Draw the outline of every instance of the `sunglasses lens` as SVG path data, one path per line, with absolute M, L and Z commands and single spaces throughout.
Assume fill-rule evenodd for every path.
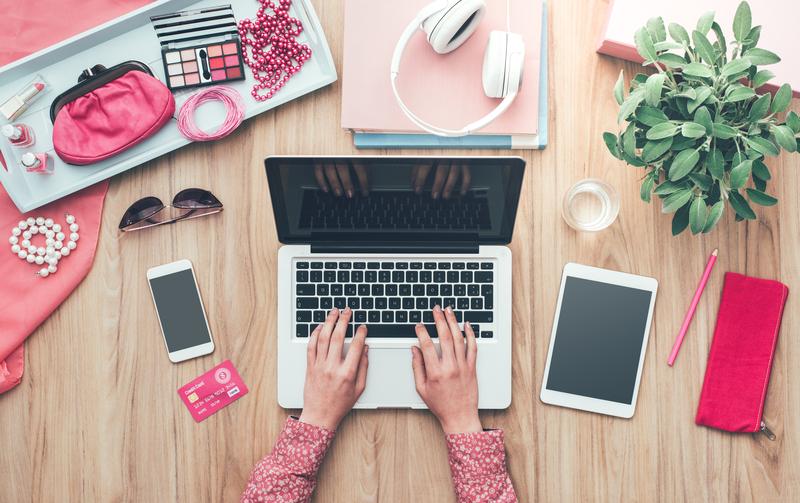
M 150 217 L 157 212 L 164 208 L 164 206 L 160 199 L 151 196 L 143 198 L 137 201 L 130 206 L 123 216 L 119 225 L 119 229 L 123 229 L 143 221 Z
M 195 188 L 191 188 L 180 191 L 173 199 L 173 206 L 180 208 L 208 208 L 221 207 L 222 203 L 210 192 L 208 190 Z

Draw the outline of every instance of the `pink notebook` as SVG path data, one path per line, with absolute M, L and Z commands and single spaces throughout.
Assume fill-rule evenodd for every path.
M 661 17 L 667 26 L 671 21 L 680 24 L 691 33 L 701 15 L 708 11 L 715 11 L 715 19 L 721 26 L 729 43 L 733 40 L 732 23 L 739 0 L 672 0 L 668 2 L 649 0 L 612 0 L 605 29 L 601 36 L 598 52 L 631 61 L 642 62 L 634 46 L 634 33 L 652 17 Z M 795 96 L 800 96 L 800 48 L 794 35 L 797 30 L 797 0 L 749 0 L 752 13 L 752 25 L 763 25 L 758 46 L 776 53 L 783 59 L 780 63 L 763 66 L 777 75 L 765 88 L 773 91 L 786 82 L 793 88 Z M 780 13 L 792 13 L 787 16 Z
M 390 84 L 390 62 L 397 39 L 407 24 L 431 0 L 346 0 L 342 104 L 342 128 L 360 131 L 403 132 L 420 132 L 418 128 L 407 119 L 396 103 Z M 500 101 L 484 96 L 481 80 L 483 54 L 490 30 L 506 30 L 506 2 L 489 1 L 486 15 L 476 31 L 466 43 L 450 54 L 438 55 L 430 47 L 421 30 L 409 43 L 401 64 L 398 86 L 404 100 L 421 118 L 441 127 L 459 128 L 483 116 L 495 107 Z M 526 45 L 526 55 L 521 91 L 509 110 L 480 132 L 490 134 L 536 134 L 538 130 L 538 104 L 541 16 L 541 2 L 537 0 L 511 0 L 511 30 L 522 35 Z

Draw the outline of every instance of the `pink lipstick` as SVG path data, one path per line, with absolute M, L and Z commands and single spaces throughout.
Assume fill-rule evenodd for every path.
M 14 120 L 23 113 L 34 100 L 45 90 L 46 86 L 42 80 L 37 80 L 30 83 L 18 93 L 10 98 L 0 106 L 0 112 L 9 121 Z

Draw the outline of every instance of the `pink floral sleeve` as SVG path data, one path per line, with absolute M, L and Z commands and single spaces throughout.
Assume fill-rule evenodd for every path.
M 288 418 L 272 452 L 258 463 L 253 470 L 241 499 L 242 503 L 268 502 L 272 503 L 309 502 L 316 483 L 316 473 L 334 436 L 335 432 L 304 423 L 292 417 Z
M 518 501 L 510 478 L 507 472 L 505 461 L 504 438 L 502 430 L 490 430 L 482 432 L 446 435 L 449 457 L 449 462 L 455 490 L 459 503 L 476 503 L 480 502 L 509 503 Z

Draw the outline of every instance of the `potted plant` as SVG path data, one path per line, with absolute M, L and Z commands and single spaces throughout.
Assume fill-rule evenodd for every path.
M 603 138 L 611 154 L 630 165 L 645 169 L 640 195 L 648 203 L 654 193 L 661 201 L 663 213 L 674 213 L 671 232 L 676 236 L 688 227 L 693 234 L 706 233 L 713 229 L 727 208 L 732 208 L 738 220 L 757 218 L 752 205 L 771 206 L 778 200 L 766 192 L 771 173 L 765 163 L 766 156 L 777 156 L 782 149 L 793 153 L 799 150 L 800 116 L 790 111 L 783 122 L 777 116 L 790 107 L 792 88 L 786 83 L 773 94 L 758 90 L 775 76 L 773 72 L 758 67 L 781 61 L 775 53 L 757 47 L 762 26 L 752 26 L 751 11 L 746 1 L 738 6 L 733 23 L 733 39 L 729 44 L 712 11 L 704 14 L 691 34 L 682 26 L 671 22 L 666 29 L 662 18 L 652 18 L 634 35 L 637 51 L 657 72 L 650 75 L 636 74 L 628 85 L 628 96 L 624 96 L 624 80 L 622 71 L 612 92 L 619 106 L 618 123 L 627 122 L 627 126 L 617 134 L 605 131 Z

